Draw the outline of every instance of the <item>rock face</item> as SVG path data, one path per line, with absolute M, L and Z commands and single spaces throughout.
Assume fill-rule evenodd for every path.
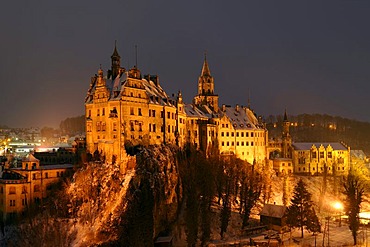
M 77 230 L 76 240 L 73 245 L 80 246 L 100 245 L 139 246 L 153 246 L 153 239 L 159 234 L 169 232 L 172 223 L 176 220 L 182 192 L 176 158 L 176 148 L 162 145 L 143 148 L 136 156 L 136 165 L 134 169 L 127 170 L 125 175 L 121 173 L 118 165 L 93 163 L 75 173 L 74 182 L 68 187 L 68 193 L 70 197 L 70 213 L 76 220 L 74 226 Z
M 156 236 L 162 232 L 168 232 L 171 224 L 176 220 L 179 207 L 182 196 L 182 189 L 177 162 L 176 151 L 176 147 L 163 145 L 161 146 L 154 146 L 148 149 L 144 149 L 137 157 L 137 162 L 136 177 L 143 181 L 148 180 L 154 201 L 153 210 L 153 221 L 154 225 L 153 232 L 153 236 Z

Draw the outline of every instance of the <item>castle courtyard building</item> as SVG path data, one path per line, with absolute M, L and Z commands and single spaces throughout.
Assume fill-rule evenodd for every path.
M 350 166 L 350 148 L 345 145 L 341 143 L 292 143 L 292 156 L 294 167 L 294 172 L 298 174 L 309 174 L 313 175 L 318 174 L 323 174 L 325 173 L 335 175 L 340 175 L 348 173 Z

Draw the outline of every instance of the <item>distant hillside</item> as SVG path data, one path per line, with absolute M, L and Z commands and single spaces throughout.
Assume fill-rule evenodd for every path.
M 316 114 L 302 114 L 297 116 L 288 116 L 288 119 L 291 123 L 290 133 L 294 142 L 337 142 L 342 141 L 349 145 L 353 149 L 361 149 L 368 154 L 370 153 L 370 123 L 353 120 L 335 116 Z M 269 138 L 281 138 L 283 117 L 282 115 L 273 116 L 275 115 L 271 115 L 265 119 L 269 133 Z
M 297 116 L 288 116 L 288 120 L 291 122 L 290 132 L 294 142 L 338 142 L 342 141 L 349 145 L 353 149 L 361 149 L 370 155 L 370 123 L 353 120 L 335 116 L 316 114 L 301 114 Z M 62 134 L 74 135 L 84 133 L 85 129 L 85 115 L 75 117 L 67 118 L 60 123 L 60 129 Z M 269 133 L 269 137 L 277 139 L 281 137 L 282 129 L 283 115 L 270 115 L 265 119 Z
M 68 118 L 62 121 L 61 120 L 60 127 L 59 125 L 62 134 L 65 135 L 69 135 L 71 136 L 81 134 L 85 132 L 85 116 L 83 115 L 80 116 Z

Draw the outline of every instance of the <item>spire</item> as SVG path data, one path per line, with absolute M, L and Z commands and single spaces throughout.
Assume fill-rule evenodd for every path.
M 109 73 L 108 72 L 108 77 L 112 79 L 113 81 L 119 74 L 120 76 L 121 70 L 120 62 L 121 58 L 120 55 L 118 53 L 116 43 L 117 43 L 115 40 L 115 44 L 114 51 L 111 57 L 111 69 Z
M 205 51 L 204 58 L 204 62 L 202 70 L 201 76 L 211 76 L 207 60 L 207 55 Z
M 98 72 L 99 77 L 103 77 L 103 72 L 101 64 L 100 65 Z
M 112 58 L 116 57 L 120 58 L 120 54 L 119 56 L 116 45 L 116 41 L 115 39 L 115 44 L 114 51 L 111 57 Z
M 284 117 L 284 122 L 287 122 L 288 120 L 287 116 L 287 112 L 285 108 Z

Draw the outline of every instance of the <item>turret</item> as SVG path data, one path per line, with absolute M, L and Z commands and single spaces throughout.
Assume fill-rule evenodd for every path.
M 209 108 L 216 112 L 218 112 L 218 95 L 214 94 L 214 79 L 211 74 L 207 60 L 206 54 L 205 53 L 201 74 L 198 80 L 198 92 L 197 96 L 194 97 L 194 103 L 199 106 L 207 105 Z
M 292 141 L 291 139 L 289 127 L 290 127 L 290 123 L 288 119 L 286 110 L 285 110 L 283 122 L 282 127 L 283 127 L 282 136 L 282 158 L 291 158 L 290 149 Z
M 111 71 L 112 79 L 114 79 L 120 74 L 121 68 L 120 63 L 121 59 L 120 55 L 119 55 L 117 50 L 116 43 L 115 44 L 114 51 L 111 57 Z

